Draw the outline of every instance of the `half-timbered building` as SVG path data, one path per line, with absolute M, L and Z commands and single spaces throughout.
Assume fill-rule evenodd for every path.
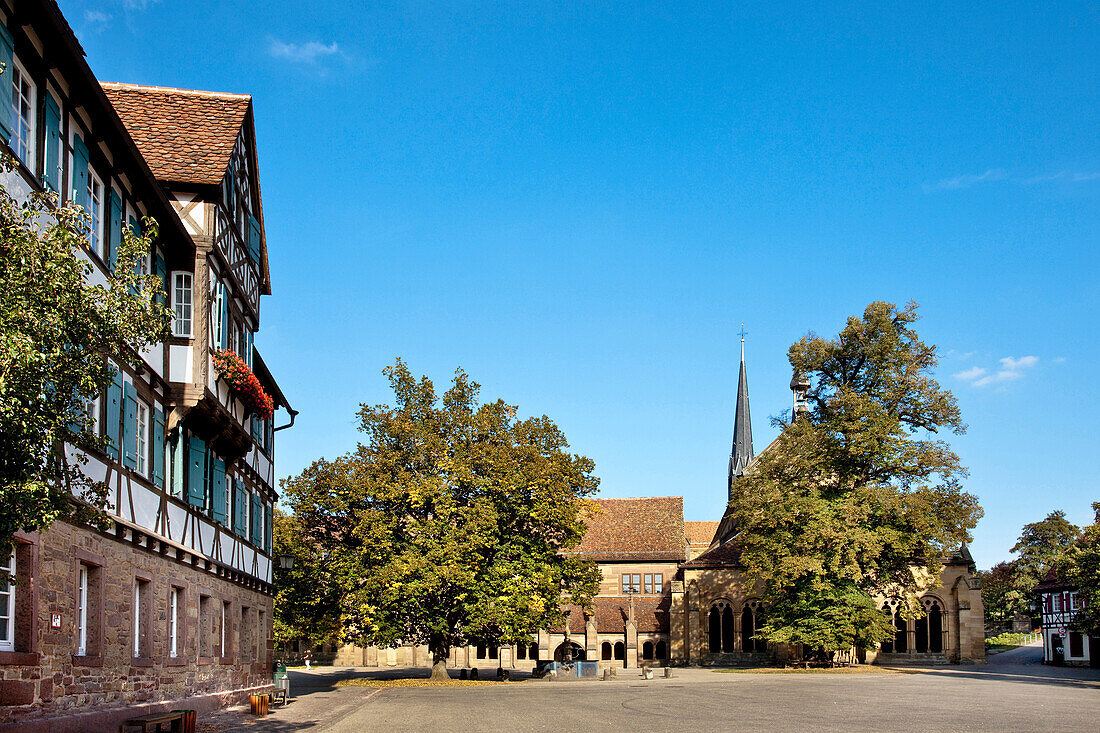
M 2 561 L 17 581 L 0 589 L 0 728 L 108 730 L 122 717 L 170 707 L 211 708 L 271 684 L 272 563 L 271 559 L 275 432 L 292 423 L 294 414 L 255 347 L 262 297 L 270 288 L 250 97 L 99 84 L 86 63 L 79 43 L 53 0 L 0 0 L 0 148 L 16 157 L 19 166 L 1 182 L 16 197 L 45 189 L 88 210 L 91 228 L 81 256 L 91 265 L 91 282 L 104 283 L 115 266 L 125 226 L 138 230 L 146 216 L 157 220 L 159 235 L 141 266 L 162 278 L 173 315 L 171 337 L 140 354 L 137 368 L 119 364 L 113 384 L 87 407 L 110 444 L 102 453 L 89 454 L 85 471 L 110 487 L 109 525 L 101 530 L 60 520 L 43 533 L 17 535 L 15 549 Z M 217 351 L 236 353 L 275 402 L 273 414 L 265 418 L 250 410 L 214 365 Z
M 1041 612 L 1041 627 L 1044 650 L 1044 663 L 1059 666 L 1100 666 L 1100 636 L 1093 636 L 1083 632 L 1075 623 L 1078 614 L 1086 602 L 1075 586 L 1060 579 L 1052 570 L 1037 587 Z

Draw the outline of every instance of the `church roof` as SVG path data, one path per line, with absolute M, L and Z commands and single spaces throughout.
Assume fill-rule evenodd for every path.
M 683 515 L 683 497 L 670 497 L 610 498 L 593 500 L 601 510 L 587 519 L 588 529 L 576 552 L 582 556 L 596 560 L 615 561 L 653 560 L 684 561 L 686 542 Z
M 227 169 L 238 135 L 251 103 L 251 95 L 233 94 L 105 82 L 101 86 L 159 181 L 216 185 L 220 182 Z
M 695 546 L 709 546 L 719 525 L 719 521 L 684 521 L 686 539 L 689 544 Z
M 635 619 L 638 633 L 667 633 L 669 629 L 669 612 L 671 604 L 671 597 L 667 595 L 660 597 L 636 597 L 634 601 Z M 611 633 L 624 630 L 629 614 L 630 598 L 623 596 L 602 596 L 594 599 L 593 615 L 600 633 Z M 562 609 L 570 611 L 570 635 L 582 635 L 584 631 L 585 617 L 580 606 L 569 604 Z M 548 629 L 552 633 L 564 633 L 564 621 Z
M 728 541 L 708 551 L 681 566 L 682 569 L 725 568 L 732 567 L 740 567 L 740 550 L 735 541 Z

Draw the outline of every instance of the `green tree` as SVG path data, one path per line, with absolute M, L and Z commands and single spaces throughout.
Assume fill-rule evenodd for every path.
M 903 600 L 906 615 L 916 614 L 919 595 L 938 580 L 943 558 L 966 541 L 982 512 L 975 497 L 962 491 L 960 481 L 967 474 L 948 444 L 936 436 L 940 431 L 965 432 L 954 397 L 929 375 L 937 363 L 935 347 L 922 343 L 913 326 L 918 317 L 915 303 L 900 310 L 891 303 L 870 303 L 861 317 L 851 317 L 837 338 L 827 339 L 810 334 L 788 350 L 793 368 L 811 377 L 807 411 L 785 426 L 776 441 L 735 484 L 729 510 L 736 521 L 742 563 L 768 608 L 759 634 L 770 641 L 802 644 L 826 658 L 829 652 L 889 639 L 892 632 L 887 614 L 876 608 L 884 596 Z
M 1017 542 L 1011 551 L 1019 556 L 1016 562 L 1016 584 L 1026 598 L 1030 598 L 1036 586 L 1054 566 L 1059 557 L 1068 550 L 1081 535 L 1081 528 L 1066 519 L 1064 511 L 1058 510 L 1052 512 L 1043 520 L 1025 525 Z
M 1076 586 L 1079 600 L 1084 603 L 1074 620 L 1074 625 L 1079 631 L 1100 637 L 1100 502 L 1094 502 L 1092 506 L 1095 515 L 1093 524 L 1086 527 L 1078 541 L 1068 548 L 1056 562 L 1057 573 L 1066 581 Z
M 59 517 L 90 520 L 100 518 L 107 499 L 106 486 L 91 480 L 80 469 L 85 460 L 81 454 L 67 458 L 61 446 L 65 441 L 82 449 L 104 446 L 106 439 L 94 433 L 86 402 L 102 393 L 115 373 L 106 360 L 136 365 L 138 351 L 167 336 L 170 312 L 163 304 L 164 292 L 158 277 L 140 275 L 135 268 L 141 256 L 148 254 L 157 234 L 155 221 L 146 218 L 144 237 L 127 232 L 118 254 L 118 267 L 103 285 L 90 282 L 92 267 L 84 254 L 89 220 L 83 210 L 74 206 L 55 207 L 55 199 L 37 193 L 20 202 L 0 185 L 0 546 L 10 545 L 14 531 L 41 531 Z M 2 173 L 13 176 L 11 158 L 0 163 Z
M 311 646 L 337 638 L 340 624 L 340 596 L 331 576 L 326 549 L 310 541 L 298 517 L 286 514 L 276 507 L 273 519 L 273 547 L 275 556 L 287 555 L 293 558 L 293 568 L 287 569 L 276 567 L 274 581 L 276 592 L 274 603 L 273 634 L 277 644 L 284 645 L 297 639 Z
M 573 551 L 585 533 L 584 514 L 593 504 L 585 499 L 598 488 L 591 459 L 569 453 L 565 435 L 547 416 L 517 420 L 517 408 L 501 401 L 478 403 L 479 386 L 458 369 L 450 388 L 439 398 L 427 377 L 416 380 L 400 359 L 385 370 L 395 394 L 395 405 L 360 406 L 360 430 L 368 437 L 355 451 L 333 461 L 320 460 L 284 484 L 285 495 L 308 542 L 327 549 L 329 566 L 341 595 L 343 638 L 378 645 L 427 644 L 433 658 L 432 679 L 446 678 L 446 660 L 452 647 L 469 643 L 504 644 L 529 642 L 530 635 L 560 619 L 563 597 L 589 607 L 601 575 L 593 562 L 580 560 Z
M 982 599 L 987 622 L 999 625 L 1006 625 L 1018 614 L 1030 614 L 1029 603 L 1030 599 L 1028 590 L 1020 588 L 1017 561 L 997 563 L 988 571 L 978 572 L 978 578 L 981 584 Z

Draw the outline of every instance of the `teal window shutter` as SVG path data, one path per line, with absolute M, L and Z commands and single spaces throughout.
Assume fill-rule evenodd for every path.
M 152 440 L 153 462 L 153 482 L 155 486 L 161 489 L 165 488 L 165 420 L 163 410 L 154 407 L 153 414 L 153 436 Z
M 109 269 L 113 272 L 117 261 L 118 251 L 122 241 L 123 208 L 121 199 L 112 186 L 108 195 L 108 203 L 109 213 L 108 224 L 109 232 L 107 240 L 108 246 L 106 254 L 106 258 Z
M 122 452 L 124 465 L 132 469 L 136 468 L 137 438 L 136 434 L 137 426 L 137 405 L 134 387 L 127 382 L 123 386 L 124 404 Z
M 43 183 L 50 191 L 61 192 L 60 167 L 61 116 L 59 107 L 51 94 L 45 93 L 44 121 L 45 137 L 45 169 L 43 173 Z
M 228 319 L 229 310 L 228 305 L 228 295 L 224 284 L 218 283 L 219 295 L 219 316 L 221 329 L 220 334 L 220 348 L 225 349 L 229 348 Z
M 157 301 L 161 306 L 166 305 L 166 297 L 170 286 L 165 261 L 158 248 L 154 254 L 154 271 L 156 275 L 161 281 L 164 293 L 157 296 Z
M 188 453 L 187 501 L 190 505 L 202 508 L 205 504 L 206 468 L 206 445 L 203 440 L 194 436 L 189 436 Z
M 6 27 L 0 22 L 0 64 L 3 64 L 3 69 L 0 73 L 0 134 L 5 143 L 10 142 L 13 125 L 13 107 L 11 103 L 13 84 L 14 45 L 12 36 Z
M 73 184 L 72 199 L 78 205 L 86 209 L 90 208 L 88 181 L 89 152 L 80 134 L 74 134 L 73 171 L 72 180 Z
M 215 456 L 212 461 L 213 501 L 212 514 L 215 521 L 223 525 L 228 525 L 227 503 L 226 469 L 224 460 Z
M 245 487 L 243 483 L 240 479 L 234 478 L 233 531 L 239 536 L 244 537 L 247 529 L 247 501 Z
M 264 551 L 270 553 L 271 549 L 272 527 L 272 509 L 271 504 L 265 502 L 264 507 Z
M 274 418 L 265 421 L 265 428 L 266 432 L 265 441 L 265 449 L 269 457 L 273 462 L 275 457 L 274 450 Z
M 251 496 L 250 513 L 251 523 L 249 540 L 253 545 L 258 545 L 261 539 L 262 527 L 262 512 L 259 495 L 253 493 Z
M 174 442 L 170 443 L 171 464 L 170 493 L 172 496 L 182 498 L 184 494 L 184 441 L 181 428 L 180 434 Z
M 106 394 L 105 431 L 109 443 L 106 449 L 108 456 L 115 460 L 119 459 L 121 412 L 123 393 L 123 378 L 121 373 L 116 370 L 112 383 L 108 386 Z
M 259 266 L 261 259 L 261 230 L 260 225 L 256 217 L 249 215 L 248 247 L 250 255 L 255 263 Z

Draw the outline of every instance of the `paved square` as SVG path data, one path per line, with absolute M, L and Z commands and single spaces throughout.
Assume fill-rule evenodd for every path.
M 580 731 L 595 730 L 696 731 L 773 730 L 1070 731 L 1097 730 L 1100 719 L 1100 670 L 1050 668 L 1035 663 L 1036 649 L 1026 648 L 992 658 L 990 665 L 906 670 L 896 672 L 756 673 L 726 673 L 703 669 L 676 670 L 674 678 L 646 681 L 628 670 L 618 681 L 526 682 L 482 687 L 383 688 L 334 686 L 338 679 L 356 676 L 393 676 L 396 671 L 334 668 L 291 673 L 296 702 L 265 719 L 249 721 L 247 727 L 227 726 L 220 730 L 282 731 L 305 730 L 351 733 L 368 730 L 447 731 Z

